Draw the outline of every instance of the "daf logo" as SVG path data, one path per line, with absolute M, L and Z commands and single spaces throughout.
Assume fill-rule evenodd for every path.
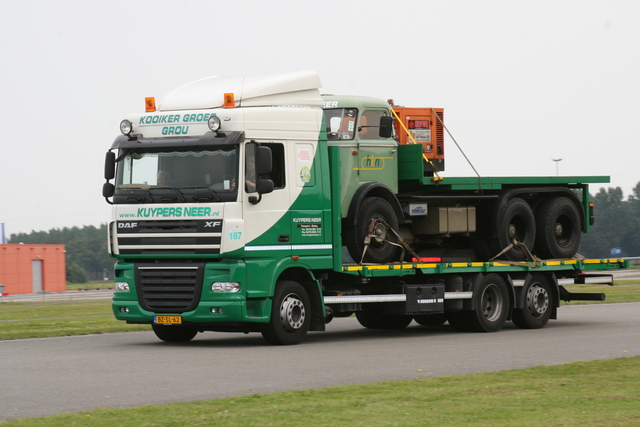
M 205 228 L 210 227 L 212 228 L 220 225 L 222 223 L 219 221 L 205 221 L 205 225 L 204 226 Z
M 135 228 L 137 227 L 137 223 L 136 222 L 132 222 L 130 223 L 118 223 L 118 228 Z

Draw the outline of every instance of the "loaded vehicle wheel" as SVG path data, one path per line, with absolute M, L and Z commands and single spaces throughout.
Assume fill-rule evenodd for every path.
M 471 241 L 472 247 L 476 260 L 481 261 L 487 261 L 499 252 L 494 253 L 491 244 L 491 239 L 482 237 L 473 237 Z
M 365 263 L 387 263 L 393 261 L 395 255 L 397 251 L 397 247 L 389 242 L 396 243 L 396 239 L 392 232 L 383 224 L 385 222 L 396 231 L 398 230 L 398 219 L 391 205 L 384 199 L 377 197 L 367 197 L 362 203 L 356 217 L 355 226 L 345 227 L 343 235 L 349 253 L 355 262 L 360 262 L 361 258 Z M 363 258 L 363 252 L 365 248 L 365 240 L 371 229 L 371 236 L 369 244 Z
M 518 327 L 522 329 L 538 329 L 544 327 L 549 321 L 555 303 L 550 282 L 544 275 L 536 274 L 523 291 L 526 296 L 523 309 L 514 309 L 512 321 Z
M 311 315 L 311 306 L 309 297 L 304 287 L 299 283 L 292 281 L 278 281 L 272 302 L 271 317 L 270 322 L 263 327 L 262 334 L 265 340 L 271 344 L 278 345 L 289 345 L 298 344 L 306 335 L 310 327 Z
M 163 341 L 168 342 L 188 342 L 196 336 L 198 332 L 197 328 L 181 325 L 167 325 L 153 324 L 152 328 L 157 337 Z
M 372 303 L 362 304 L 362 310 L 356 312 L 356 317 L 359 323 L 364 327 L 370 329 L 405 329 L 411 322 L 413 320 L 411 316 L 407 316 L 391 314 L 387 314 L 383 312 L 384 308 L 383 304 Z
M 498 274 L 492 273 L 484 277 L 474 294 L 474 311 L 461 311 L 464 321 L 463 323 L 473 331 L 480 332 L 495 332 L 501 329 L 504 325 L 508 316 L 511 307 L 508 288 L 504 280 Z
M 579 211 L 575 204 L 567 197 L 559 197 L 548 200 L 543 204 L 538 212 L 537 219 L 537 239 L 536 237 L 538 255 L 544 258 L 570 258 L 574 256 L 578 249 L 581 241 L 581 224 Z
M 496 229 L 497 238 L 492 241 L 492 249 L 495 254 L 499 253 L 512 243 L 514 239 L 523 244 L 531 251 L 535 242 L 536 226 L 533 211 L 527 202 L 520 198 L 514 197 L 507 201 L 507 202 L 497 214 L 497 231 Z M 523 261 L 527 257 L 521 248 L 513 247 L 503 254 L 500 258 L 513 261 Z

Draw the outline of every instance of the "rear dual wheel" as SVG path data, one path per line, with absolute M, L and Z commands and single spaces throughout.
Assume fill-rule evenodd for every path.
M 518 327 L 524 329 L 538 329 L 544 327 L 548 322 L 555 305 L 555 300 L 553 296 L 551 284 L 547 278 L 540 274 L 536 274 L 523 290 L 525 294 L 524 308 L 514 310 L 512 321 Z
M 580 213 L 576 205 L 568 197 L 557 197 L 546 201 L 541 207 L 537 216 L 537 224 L 536 251 L 540 257 L 547 258 L 570 258 L 574 256 L 578 249 L 581 241 L 581 228 Z
M 464 310 L 452 313 L 447 316 L 448 321 L 453 328 L 459 331 L 472 332 L 495 332 L 501 330 L 505 323 L 511 308 L 511 302 L 508 287 L 504 280 L 497 274 L 492 273 L 484 277 L 474 293 L 474 310 Z
M 529 204 L 523 199 L 515 197 L 508 201 L 497 214 L 496 222 L 497 228 L 496 233 L 497 237 L 490 241 L 490 250 L 494 255 L 499 253 L 515 241 L 522 243 L 530 250 L 534 250 L 537 256 L 548 259 L 569 258 L 573 257 L 578 250 L 581 240 L 581 215 L 578 207 L 573 201 L 566 197 L 553 197 L 542 203 L 535 216 Z M 514 261 L 522 261 L 526 259 L 526 254 L 521 248 L 513 247 L 498 258 Z M 480 240 L 475 245 L 476 253 L 486 260 L 487 244 Z

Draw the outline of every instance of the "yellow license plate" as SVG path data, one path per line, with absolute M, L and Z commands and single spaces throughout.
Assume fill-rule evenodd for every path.
M 157 324 L 181 324 L 182 320 L 181 316 L 155 316 L 154 319 L 154 323 Z

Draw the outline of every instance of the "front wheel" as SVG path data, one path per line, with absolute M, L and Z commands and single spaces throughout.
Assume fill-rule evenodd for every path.
M 298 344 L 306 335 L 310 327 L 311 315 L 311 306 L 309 297 L 304 287 L 299 283 L 292 281 L 283 281 L 278 283 L 272 303 L 271 316 L 270 322 L 262 329 L 262 334 L 266 341 L 275 345 L 289 345 Z
M 188 342 L 194 338 L 197 335 L 198 331 L 197 329 L 191 327 L 179 325 L 165 325 L 153 324 L 152 328 L 157 337 L 163 341 L 168 342 Z
M 344 240 L 350 255 L 358 263 L 362 260 L 367 263 L 387 263 L 393 261 L 398 248 L 395 244 L 396 238 L 392 231 L 386 225 L 398 231 L 398 219 L 393 208 L 385 199 L 377 197 L 367 197 L 362 203 L 356 217 L 355 226 L 344 227 L 343 232 Z M 367 237 L 369 241 L 368 247 L 364 242 Z

